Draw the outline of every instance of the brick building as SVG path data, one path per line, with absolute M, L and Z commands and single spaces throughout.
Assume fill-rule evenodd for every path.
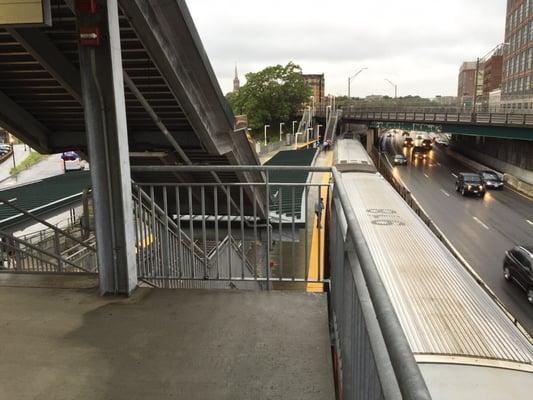
M 471 107 L 472 109 L 475 86 L 476 68 L 476 64 L 475 60 L 470 62 L 465 62 L 461 65 L 458 77 L 458 87 L 457 96 L 460 108 L 470 109 Z
M 505 33 L 506 51 L 503 57 L 502 105 L 507 111 L 520 110 L 533 110 L 533 81 L 532 77 L 533 71 L 533 0 L 507 0 L 506 24 Z
M 325 95 L 325 81 L 324 74 L 303 74 L 304 81 L 311 87 L 312 92 L 311 96 L 314 96 L 315 102 L 317 104 L 323 102 Z

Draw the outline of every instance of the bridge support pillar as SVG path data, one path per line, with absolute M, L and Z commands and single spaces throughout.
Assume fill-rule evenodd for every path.
M 369 154 L 373 151 L 373 149 L 379 138 L 379 129 L 377 128 L 369 128 L 367 131 L 366 149 Z
M 99 27 L 99 44 L 94 41 L 89 46 L 79 45 L 80 72 L 82 83 L 84 113 L 93 190 L 94 210 L 101 294 L 130 294 L 135 288 L 137 284 L 135 249 L 135 238 L 127 127 L 117 0 L 97 0 L 98 6 L 96 15 L 85 15 L 82 11 L 77 12 L 78 27 Z

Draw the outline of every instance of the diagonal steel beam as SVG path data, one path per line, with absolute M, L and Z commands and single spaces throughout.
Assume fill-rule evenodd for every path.
M 9 97 L 0 90 L 0 125 L 15 135 L 33 148 L 40 152 L 49 152 L 48 139 L 50 131 L 32 115 L 16 103 Z
M 79 72 L 64 55 L 41 30 L 34 28 L 9 28 L 8 31 L 39 63 L 82 105 L 82 94 L 80 74 Z

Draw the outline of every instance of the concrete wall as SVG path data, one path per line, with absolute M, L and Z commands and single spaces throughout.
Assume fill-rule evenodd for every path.
M 509 174 L 525 182 L 533 185 L 533 141 L 517 140 L 509 140 L 496 138 L 454 135 L 451 145 L 454 150 L 486 165 L 500 172 Z

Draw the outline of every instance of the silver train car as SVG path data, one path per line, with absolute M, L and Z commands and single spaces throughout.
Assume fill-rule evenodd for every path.
M 351 137 L 337 140 L 334 162 L 342 177 L 373 259 L 433 399 L 533 399 L 533 346 L 499 307 L 421 220 L 387 181 L 376 171 L 366 150 L 358 140 Z M 357 168 L 349 168 L 350 164 L 357 164 Z

